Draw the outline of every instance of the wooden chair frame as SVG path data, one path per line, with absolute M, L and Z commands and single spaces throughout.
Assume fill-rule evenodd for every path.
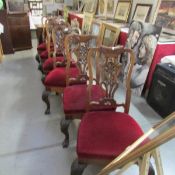
M 66 72 L 66 86 L 64 87 L 59 86 L 61 87 L 56 86 L 58 87 L 56 87 L 46 86 L 46 91 L 45 89 L 42 95 L 42 99 L 46 104 L 47 108 L 46 109 L 45 114 L 50 114 L 50 103 L 48 98 L 49 94 L 49 92 L 54 92 L 58 94 L 62 94 L 64 90 L 65 87 L 69 85 L 69 72 L 71 65 L 70 67 L 71 61 L 71 56 L 69 52 L 69 46 L 71 37 L 75 37 L 79 38 L 79 42 L 83 42 L 87 41 L 87 40 L 92 38 L 96 38 L 95 36 L 81 35 L 71 35 L 71 34 L 67 36 L 66 37 L 64 41 L 65 55 L 66 63 L 65 61 L 66 68 L 65 66 Z M 76 84 L 78 83 L 77 81 Z M 77 49 L 79 49 L 78 47 Z M 73 82 L 72 84 L 74 84 Z
M 2 62 L 3 56 L 3 51 L 1 39 L 0 40 L 0 64 Z
M 133 54 L 132 50 L 128 49 L 125 49 L 121 47 L 114 47 L 110 48 L 108 47 L 102 46 L 98 48 L 91 48 L 88 53 L 88 57 L 87 62 L 88 60 L 88 66 L 89 84 L 83 88 L 87 88 L 87 94 L 88 98 L 86 103 L 86 107 L 83 112 L 76 112 L 66 113 L 64 119 L 62 119 L 60 124 L 62 133 L 66 136 L 62 144 L 64 148 L 69 146 L 69 134 L 68 129 L 70 124 L 73 119 L 81 119 L 84 113 L 88 111 L 93 111 L 93 107 L 102 106 L 108 106 L 112 109 L 116 109 L 118 107 L 123 107 L 125 112 L 128 113 L 130 104 L 131 94 L 130 81 L 131 77 L 131 73 L 135 60 L 134 54 Z M 130 63 L 128 67 L 128 75 L 126 81 L 126 95 L 125 102 L 121 104 L 118 104 L 114 99 L 114 94 L 118 87 L 119 79 L 119 74 L 121 69 L 120 58 L 122 53 L 126 53 L 130 54 L 129 60 L 130 58 Z M 91 95 L 92 97 L 91 91 L 93 84 L 94 80 L 98 86 L 106 85 L 105 89 L 102 87 L 100 88 L 105 90 L 106 95 L 98 101 L 92 101 L 91 99 Z M 107 88 L 108 83 L 108 79 L 104 79 L 104 81 L 100 82 L 100 73 L 102 73 L 100 70 L 100 65 L 101 57 L 100 53 L 104 54 L 106 59 L 104 65 L 105 70 L 109 70 L 111 71 L 106 71 L 105 72 L 103 68 L 103 75 L 107 77 L 108 75 L 112 76 L 114 81 L 113 81 L 111 86 Z M 94 60 L 94 55 L 96 55 L 95 62 L 96 60 L 96 74 L 94 79 L 93 75 L 92 60 Z M 71 59 L 70 58 L 70 53 L 67 49 L 67 58 Z M 108 66 L 111 66 L 111 63 L 113 67 L 109 68 Z M 70 41 L 69 37 L 67 41 Z M 112 70 L 110 69 L 115 68 Z M 69 75 L 68 72 L 67 75 Z M 66 79 L 69 80 L 69 78 Z M 69 63 L 70 65 L 70 60 Z

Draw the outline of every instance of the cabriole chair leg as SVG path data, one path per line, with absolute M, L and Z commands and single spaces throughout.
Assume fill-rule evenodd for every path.
M 61 131 L 65 136 L 65 138 L 62 144 L 63 148 L 67 148 L 69 145 L 69 134 L 68 129 L 71 122 L 71 120 L 66 120 L 65 118 L 63 119 L 62 119 L 60 123 Z
M 48 96 L 49 96 L 49 92 L 47 90 L 43 91 L 42 97 L 43 103 L 44 101 L 47 107 L 45 111 L 46 116 L 47 115 L 50 114 L 50 104 Z
M 78 162 L 78 159 L 77 159 L 75 160 L 74 160 L 71 166 L 71 175 L 82 175 L 84 170 L 87 166 L 87 164 L 81 163 Z

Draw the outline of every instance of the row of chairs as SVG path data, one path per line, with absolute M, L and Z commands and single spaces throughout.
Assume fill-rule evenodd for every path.
M 105 165 L 112 161 L 112 162 L 100 172 L 100 175 L 107 174 L 116 168 L 120 168 L 120 174 L 133 163 L 139 165 L 139 174 L 144 175 L 153 175 L 154 171 L 150 161 L 151 156 L 155 157 L 158 173 L 163 174 L 159 153 L 157 147 L 161 144 L 174 137 L 175 130 L 174 126 L 171 130 L 166 131 L 172 136 L 170 137 L 165 132 L 151 140 L 147 138 L 150 134 L 175 118 L 175 114 L 173 114 L 164 121 L 145 134 L 143 132 L 139 124 L 128 114 L 130 105 L 131 95 L 130 82 L 132 70 L 135 60 L 132 50 L 124 48 L 120 46 L 112 47 L 108 47 L 100 45 L 96 36 L 90 35 L 81 35 L 79 29 L 74 29 L 60 17 L 52 17 L 46 19 L 43 31 L 43 35 L 46 41 L 38 46 L 38 54 L 37 59 L 40 64 L 40 68 L 44 77 L 42 80 L 45 87 L 42 98 L 47 106 L 45 114 L 50 114 L 50 104 L 48 96 L 51 91 L 57 94 L 61 94 L 65 116 L 61 121 L 61 131 L 65 136 L 63 143 L 64 148 L 69 147 L 69 132 L 68 128 L 72 120 L 80 118 L 81 122 L 78 130 L 77 143 L 77 159 L 72 163 L 71 170 L 71 175 L 78 175 L 82 174 L 85 167 L 90 163 L 95 163 Z M 120 58 L 124 53 L 129 55 L 127 75 L 124 82 L 121 86 L 125 91 L 125 97 L 123 102 L 119 102 L 115 97 L 116 92 L 120 84 L 121 67 L 122 66 Z M 116 112 L 121 106 L 124 110 L 121 112 Z M 43 57 L 45 52 L 47 56 Z

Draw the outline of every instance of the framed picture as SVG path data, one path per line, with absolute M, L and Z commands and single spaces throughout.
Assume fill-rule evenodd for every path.
M 99 0 L 98 9 L 98 15 L 101 16 L 106 16 L 107 12 L 107 4 L 108 0 Z
M 64 3 L 64 0 L 55 0 L 55 3 Z
M 55 1 L 52 0 L 43 0 L 43 5 L 51 4 Z
M 160 5 L 157 16 L 155 23 L 158 26 L 163 27 L 163 32 L 170 34 L 171 34 L 175 35 L 175 30 L 174 32 L 175 28 L 175 1 L 173 0 L 162 0 L 160 4 Z
M 118 0 L 108 0 L 107 2 L 107 6 L 106 15 L 107 17 L 112 18 L 114 17 L 117 4 Z
M 98 1 L 99 0 L 90 0 L 86 2 L 84 8 L 84 12 L 92 13 L 95 14 L 97 9 Z
M 126 2 L 124 1 L 120 1 L 122 2 L 118 2 L 118 3 L 115 14 L 115 19 L 116 19 L 123 22 L 127 22 L 131 6 L 131 2 L 127 1 Z
M 132 19 L 138 21 L 144 22 L 148 22 L 149 20 L 149 15 L 151 11 L 152 5 L 150 4 L 137 4 L 135 9 L 134 14 Z
M 100 34 L 101 24 L 102 23 L 95 20 L 93 20 L 91 24 L 90 34 L 93 35 L 99 36 Z
M 84 15 L 82 27 L 82 33 L 85 34 L 89 34 L 91 27 L 92 22 L 94 14 L 92 13 L 90 13 L 84 12 Z
M 8 13 L 12 13 L 10 14 L 15 13 L 24 12 L 24 1 L 23 0 L 19 1 L 15 0 L 6 0 L 6 4 Z
M 99 43 L 106 46 L 110 47 L 113 46 L 118 43 L 118 40 L 120 32 L 120 28 L 115 27 L 110 25 L 111 24 L 103 23 L 102 24 L 102 25 L 100 33 Z

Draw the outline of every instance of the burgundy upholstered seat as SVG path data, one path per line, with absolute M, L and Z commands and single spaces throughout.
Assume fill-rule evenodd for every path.
M 37 51 L 42 51 L 46 50 L 46 43 L 44 42 L 40 44 L 39 44 L 37 48 Z
M 52 69 L 53 71 L 53 58 L 49 58 L 46 60 L 45 61 L 43 64 L 43 70 L 47 72 L 51 71 Z M 64 66 L 66 65 L 62 66 L 61 64 L 64 60 L 64 57 L 62 56 L 58 56 L 60 57 L 56 57 L 56 62 L 60 62 L 60 66 L 57 64 L 57 67 L 66 67 Z M 71 63 L 71 67 L 75 67 L 75 63 Z
M 40 54 L 44 51 L 47 50 L 47 46 L 45 42 L 44 42 L 40 44 L 39 44 L 37 48 L 38 53 Z M 53 49 L 53 44 L 52 42 L 50 47 Z
M 48 52 L 49 51 L 46 50 L 42 51 L 39 55 L 42 61 L 45 61 L 48 57 Z
M 116 112 L 103 111 L 99 112 L 89 112 L 84 115 L 81 121 L 78 133 L 77 148 L 78 159 L 100 159 L 111 160 L 113 159 L 125 150 L 128 145 L 130 145 L 135 141 L 141 136 L 144 134 L 142 130 L 135 120 L 132 117 L 125 113 Z
M 57 68 L 53 70 L 50 72 L 49 73 L 46 77 L 44 83 L 46 86 L 53 87 L 65 87 L 66 85 L 66 69 L 65 67 L 61 68 L 62 67 L 58 68 Z M 73 78 L 77 77 L 79 75 L 79 71 L 76 67 L 72 67 L 71 69 L 70 67 L 70 77 Z
M 88 97 L 87 85 L 76 85 L 72 86 L 69 86 L 64 89 L 63 98 L 64 110 L 65 114 L 69 114 L 82 113 L 86 112 L 86 108 Z M 92 94 L 91 101 L 98 101 L 102 98 L 105 97 L 105 92 L 100 86 L 96 85 L 92 86 L 91 96 Z M 103 110 L 115 110 L 115 107 L 110 106 L 106 105 L 107 106 L 97 105 L 93 105 L 91 109 L 88 110 L 92 110 L 94 111 Z

